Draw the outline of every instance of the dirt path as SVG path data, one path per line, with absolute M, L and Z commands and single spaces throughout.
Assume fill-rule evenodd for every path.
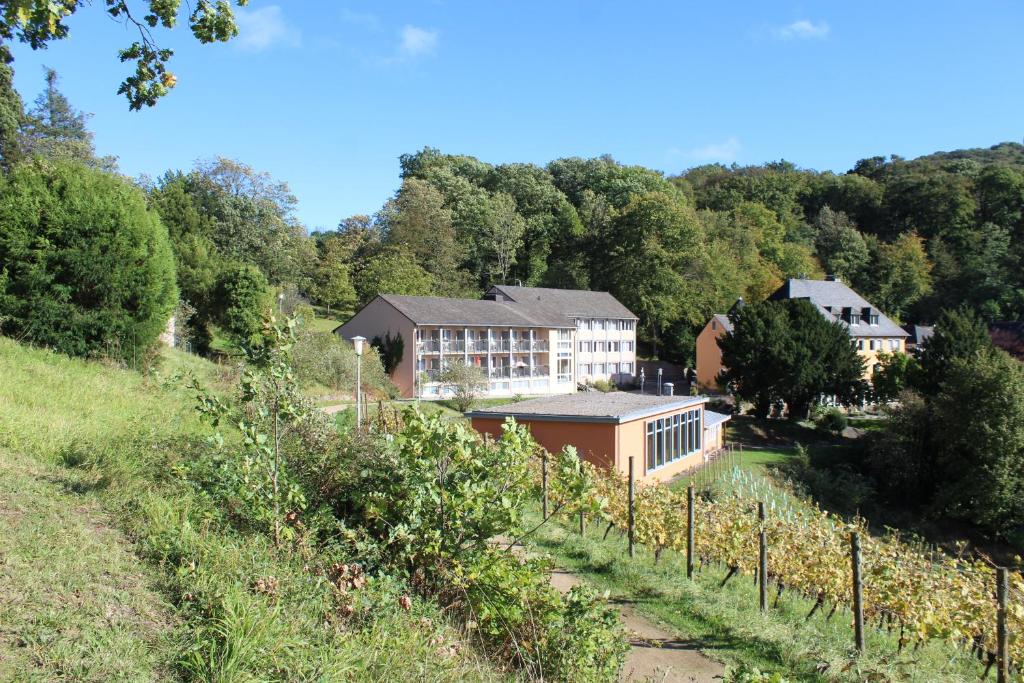
M 619 679 L 628 682 L 651 681 L 658 683 L 718 683 L 724 679 L 724 666 L 701 652 L 695 642 L 678 636 L 666 630 L 638 613 L 630 601 L 617 601 L 623 623 L 628 630 L 631 648 Z M 574 574 L 563 570 L 554 570 L 551 577 L 551 585 L 563 593 L 585 582 Z M 512 551 L 521 557 L 528 551 L 520 545 L 514 545 Z M 508 540 L 494 539 L 497 544 L 505 545 Z
M 620 677 L 621 681 L 640 681 L 709 683 L 722 681 L 724 675 L 724 666 L 700 652 L 693 642 L 676 636 L 638 613 L 630 602 L 620 602 L 619 607 L 623 621 L 630 634 L 631 649 Z M 550 583 L 563 593 L 573 587 L 584 582 L 576 576 L 566 571 L 554 571 Z

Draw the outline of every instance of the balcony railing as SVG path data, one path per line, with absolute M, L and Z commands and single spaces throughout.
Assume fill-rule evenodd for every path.
M 488 376 L 491 379 L 506 379 L 541 378 L 550 376 L 550 370 L 549 366 L 534 366 L 533 368 L 527 367 L 502 367 L 492 368 Z
M 520 353 L 546 353 L 550 349 L 547 341 L 532 341 L 524 340 L 493 339 L 488 342 L 487 340 L 471 340 L 467 341 L 459 340 L 442 341 L 434 340 L 422 340 L 416 343 L 416 348 L 419 353 L 507 353 L 511 352 Z

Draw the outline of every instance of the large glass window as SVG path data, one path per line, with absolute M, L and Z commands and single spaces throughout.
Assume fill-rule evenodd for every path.
M 700 451 L 702 422 L 701 409 L 697 408 L 666 417 L 648 421 L 646 425 L 646 460 L 648 472 Z

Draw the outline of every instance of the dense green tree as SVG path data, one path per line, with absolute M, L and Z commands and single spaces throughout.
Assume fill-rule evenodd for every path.
M 869 251 L 873 251 L 872 264 L 866 276 L 862 278 L 863 292 L 867 297 L 888 314 L 898 319 L 905 318 L 915 304 L 932 290 L 932 264 L 926 252 L 923 240 L 914 233 L 905 233 L 891 243 L 881 243 L 876 240 L 869 242 Z
M 336 234 L 335 234 L 318 242 L 319 254 L 316 270 L 312 279 L 311 293 L 316 303 L 327 307 L 329 311 L 332 307 L 341 314 L 352 309 L 356 303 L 357 295 L 351 279 L 351 254 L 347 244 Z
M 435 284 L 433 276 L 417 264 L 411 254 L 399 248 L 389 247 L 370 257 L 360 265 L 354 274 L 354 284 L 358 297 L 358 305 L 363 306 L 379 294 L 420 295 L 430 295 L 434 293 Z
M 962 518 L 1002 534 L 1024 523 L 1024 365 L 1004 352 L 990 347 L 972 356 L 955 359 L 948 366 L 939 391 L 933 399 L 935 464 L 941 474 L 934 506 L 949 515 Z
M 0 325 L 3 333 L 79 357 L 97 354 L 119 355 L 126 360 L 137 358 L 157 341 L 178 301 L 173 258 L 167 233 L 156 214 L 148 210 L 142 192 L 119 177 L 65 160 L 42 164 L 29 162 L 18 165 L 0 181 Z
M 826 205 L 818 214 L 815 220 L 816 235 L 815 246 L 818 257 L 827 273 L 838 276 L 847 283 L 857 283 L 869 262 L 869 250 L 864 238 L 845 213 L 834 211 Z
M 129 28 L 137 30 L 139 39 L 118 52 L 121 62 L 135 61 L 135 72 L 123 81 L 117 93 L 125 95 L 132 110 L 152 105 L 176 85 L 176 77 L 165 67 L 173 54 L 172 50 L 158 47 L 152 30 L 159 27 L 170 29 L 178 23 L 182 0 L 105 0 L 104 7 L 106 13 Z M 83 0 L 56 0 L 49 2 L 34 0 L 4 0 L 0 5 L 0 40 L 25 42 L 34 49 L 42 49 L 52 42 L 70 36 L 68 18 L 81 8 L 93 4 Z M 201 43 L 224 42 L 238 34 L 230 1 L 216 2 L 204 1 L 189 9 L 188 25 L 194 37 Z M 248 0 L 235 0 L 240 7 L 246 5 Z
M 421 267 L 434 276 L 434 282 L 440 293 L 447 295 L 459 295 L 467 285 L 464 274 L 458 272 L 464 257 L 464 250 L 457 240 L 450 210 L 444 207 L 444 196 L 427 182 L 416 178 L 406 178 L 388 212 L 385 224 L 385 241 L 411 255 Z
M 491 267 L 489 271 L 494 282 L 506 284 L 512 266 L 516 263 L 517 255 L 523 244 L 523 237 L 527 230 L 526 222 L 516 209 L 516 204 L 510 195 L 499 193 L 492 200 L 494 212 L 483 228 L 484 239 L 490 256 Z
M 951 365 L 958 360 L 969 360 L 993 347 L 986 325 L 977 312 L 965 307 L 953 310 L 944 310 L 936 322 L 934 329 L 933 336 L 926 341 L 920 354 L 921 370 L 917 388 L 928 397 L 936 394 L 949 373 Z
M 863 362 L 851 344 L 848 332 L 840 323 L 828 320 L 811 304 L 804 300 L 765 301 L 745 306 L 730 314 L 734 329 L 719 339 L 725 371 L 722 378 L 741 399 L 753 402 L 757 416 L 766 417 L 774 401 L 785 401 L 791 419 L 805 419 L 813 402 L 821 397 L 831 397 L 846 406 L 858 402 L 864 394 Z
M 698 264 L 701 254 L 701 240 L 698 220 L 692 210 L 681 206 L 668 195 L 654 192 L 634 197 L 618 216 L 608 240 L 601 245 L 605 258 L 603 266 L 595 274 L 595 284 L 608 290 L 636 314 L 653 343 L 655 356 L 659 339 L 665 331 L 680 321 L 693 325 L 705 314 L 697 307 L 698 293 L 688 275 Z
M 979 222 L 996 224 L 1011 229 L 1019 230 L 1022 226 L 1022 210 L 1024 210 L 1024 171 L 1000 165 L 985 167 L 979 174 L 976 183 Z
M 273 305 L 267 280 L 257 268 L 249 264 L 235 263 L 224 268 L 219 275 L 214 290 L 215 309 L 217 313 L 217 323 L 236 346 L 243 347 L 256 343 L 259 339 L 265 317 L 272 312 Z
M 23 102 L 13 83 L 14 74 L 11 65 L 13 59 L 7 46 L 0 44 L 0 169 L 7 171 L 22 156 L 19 133 L 24 115 Z
M 920 364 L 914 356 L 898 352 L 889 354 L 885 353 L 878 354 L 878 364 L 872 377 L 872 395 L 875 402 L 884 403 L 894 401 L 915 382 L 920 371 Z

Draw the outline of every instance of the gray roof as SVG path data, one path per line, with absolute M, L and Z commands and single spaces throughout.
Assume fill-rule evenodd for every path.
M 717 321 L 719 325 L 721 325 L 726 332 L 733 332 L 733 325 L 726 314 L 714 314 L 713 319 Z
M 903 328 L 909 335 L 907 342 L 911 344 L 919 345 L 923 343 L 934 335 L 934 326 L 910 325 L 904 325 Z
M 609 292 L 497 285 L 491 288 L 487 293 L 500 292 L 516 303 L 533 308 L 537 308 L 572 318 L 600 318 L 639 319 Z
M 467 413 L 467 417 L 510 417 L 531 420 L 622 423 L 674 409 L 704 403 L 707 397 L 644 395 L 626 392 L 582 392 L 578 393 L 549 396 L 503 405 L 483 408 Z
M 523 306 L 514 303 L 472 299 L 382 294 L 378 297 L 390 304 L 417 325 L 463 325 L 470 326 L 571 328 L 575 326 L 572 320 L 542 308 Z
M 844 283 L 838 280 L 789 279 L 768 298 L 773 300 L 796 299 L 806 299 L 816 306 L 822 314 L 828 318 L 842 323 L 853 337 L 908 337 L 908 333 Z M 849 325 L 841 318 L 844 308 L 851 308 L 858 312 L 867 307 L 880 315 L 878 325 L 871 325 L 864 321 L 856 325 Z
M 714 412 L 715 411 L 705 410 L 704 421 L 704 427 L 707 428 L 723 423 L 731 419 L 731 415 Z

